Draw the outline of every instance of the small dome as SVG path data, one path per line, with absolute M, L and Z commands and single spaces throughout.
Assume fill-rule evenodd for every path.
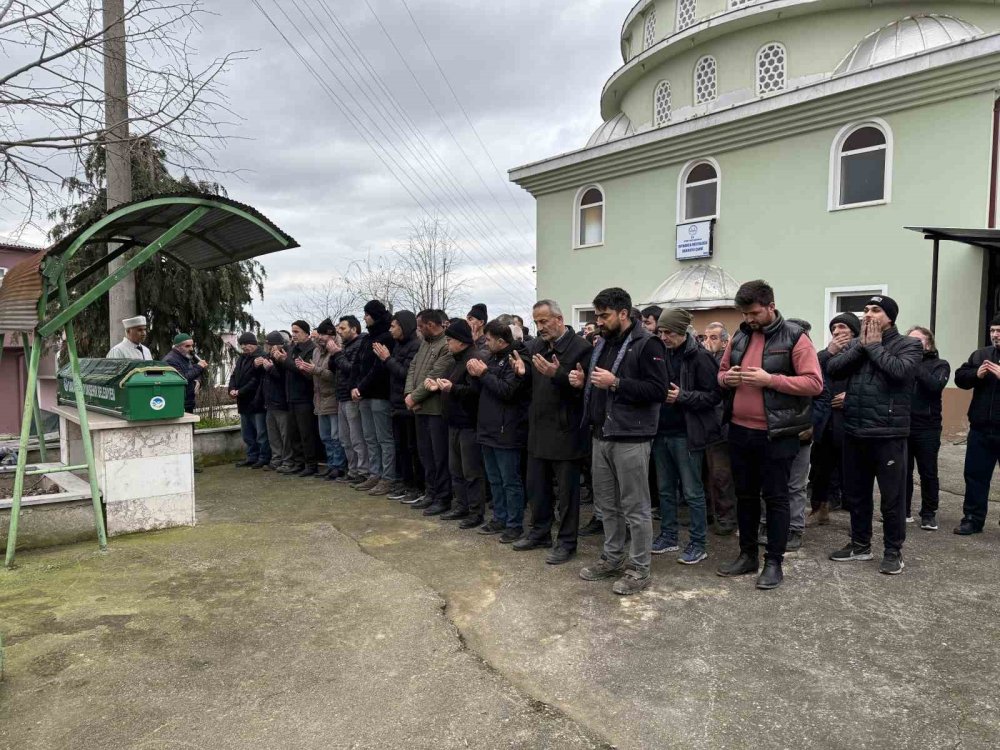
M 631 120 L 622 112 L 603 123 L 594 133 L 587 142 L 587 148 L 605 144 L 611 141 L 634 135 L 635 132 Z
M 948 15 L 927 14 L 911 16 L 890 23 L 863 38 L 835 69 L 834 75 L 857 72 L 878 65 L 973 37 L 983 33 L 977 26 Z
M 696 264 L 685 267 L 668 277 L 654 292 L 650 298 L 650 303 L 671 307 L 682 307 L 693 310 L 723 307 L 735 307 L 734 297 L 739 288 L 737 281 L 720 267 L 704 264 Z

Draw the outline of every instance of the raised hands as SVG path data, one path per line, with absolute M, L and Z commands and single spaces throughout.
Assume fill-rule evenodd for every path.
M 579 389 L 584 387 L 586 379 L 586 375 L 580 363 L 577 363 L 576 368 L 568 373 L 568 378 L 571 386 Z
M 532 363 L 536 371 L 542 375 L 548 377 L 553 377 L 558 370 L 560 364 L 557 356 L 554 355 L 552 361 L 548 361 L 545 357 L 540 354 L 535 354 L 532 358 Z

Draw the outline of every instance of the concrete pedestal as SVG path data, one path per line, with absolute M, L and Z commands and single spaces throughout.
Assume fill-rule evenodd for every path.
M 114 416 L 88 411 L 98 482 L 106 509 L 107 532 L 109 536 L 148 530 L 195 524 L 195 504 L 193 446 L 193 427 L 200 420 L 197 416 L 186 414 L 179 419 L 144 422 L 129 422 Z M 61 405 L 54 408 L 60 419 L 60 439 L 61 461 L 66 465 L 85 464 L 78 412 L 74 406 Z

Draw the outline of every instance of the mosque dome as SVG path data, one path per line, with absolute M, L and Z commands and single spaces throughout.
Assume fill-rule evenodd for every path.
M 852 73 L 895 60 L 973 37 L 983 33 L 977 26 L 948 15 L 928 14 L 909 16 L 893 22 L 873 32 L 860 41 L 836 68 L 833 75 Z
M 634 135 L 635 131 L 631 121 L 623 112 L 621 112 L 605 122 L 595 131 L 586 144 L 587 148 L 602 145 L 612 141 Z
M 650 298 L 650 303 L 670 307 L 682 307 L 686 309 L 711 309 L 721 307 L 735 307 L 735 297 L 740 285 L 735 279 L 720 267 L 706 264 L 697 264 L 684 267 L 667 278 L 653 293 Z

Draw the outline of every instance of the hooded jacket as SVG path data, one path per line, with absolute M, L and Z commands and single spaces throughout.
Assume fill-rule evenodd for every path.
M 405 407 L 405 385 L 410 366 L 422 343 L 416 333 L 416 317 L 411 311 L 401 310 L 393 315 L 403 333 L 403 339 L 396 341 L 390 357 L 385 361 L 384 365 L 389 374 L 390 398 L 393 416 L 412 416 L 412 412 Z
M 454 362 L 447 345 L 447 340 L 443 331 L 437 336 L 424 339 L 410 365 L 404 388 L 404 394 L 409 395 L 420 408 L 417 413 L 421 415 L 438 416 L 442 415 L 441 396 L 439 392 L 427 390 L 424 386 L 424 380 L 443 378 L 451 369 Z
M 516 349 L 527 368 L 532 366 L 520 341 L 490 355 L 486 361 L 487 371 L 479 377 L 471 379 L 479 395 L 477 418 L 477 442 L 485 446 L 504 449 L 522 448 L 526 445 L 528 432 L 527 408 L 530 397 L 530 385 L 515 374 L 510 358 Z
M 354 387 L 353 377 L 355 360 L 360 351 L 365 335 L 361 333 L 343 346 L 342 351 L 331 356 L 328 360 L 328 368 L 337 373 L 336 392 L 338 402 L 351 401 L 351 392 Z
M 368 334 L 361 343 L 354 364 L 354 370 L 352 374 L 353 387 L 358 389 L 363 399 L 389 400 L 390 392 L 389 373 L 383 362 L 375 353 L 373 347 L 375 343 L 380 343 L 391 351 L 396 344 L 389 331 L 392 316 L 387 312 L 368 326 Z
M 474 378 L 469 375 L 466 367 L 469 360 L 474 358 L 481 359 L 475 345 L 471 345 L 455 355 L 449 351 L 448 356 L 451 361 L 451 370 L 443 377 L 453 383 L 451 391 L 441 393 L 442 414 L 449 427 L 460 428 L 476 428 L 478 412 L 479 392 L 472 382 Z
M 258 414 L 264 412 L 264 402 L 262 390 L 262 371 L 254 366 L 254 360 L 264 354 L 262 349 L 258 347 L 250 354 L 240 354 L 237 358 L 228 385 L 230 391 L 237 390 L 237 410 L 239 414 Z

